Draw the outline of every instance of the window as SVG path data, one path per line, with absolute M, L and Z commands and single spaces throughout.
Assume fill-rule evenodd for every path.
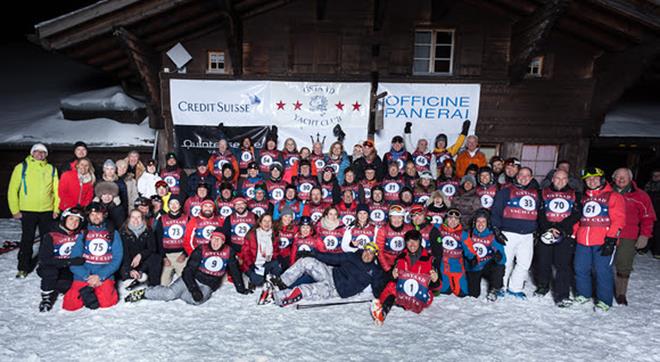
M 207 73 L 225 73 L 225 53 L 221 51 L 208 51 L 208 62 Z
M 543 63 L 544 59 L 543 55 L 538 57 L 534 57 L 531 61 L 528 67 L 527 73 L 527 77 L 542 77 L 543 73 Z
M 452 74 L 453 68 L 454 38 L 454 30 L 419 30 L 415 31 L 414 47 L 413 74 Z
M 539 183 L 542 182 L 548 172 L 554 168 L 557 160 L 558 146 L 556 145 L 523 145 L 522 156 L 521 162 L 523 166 L 529 167 L 533 170 L 534 176 Z

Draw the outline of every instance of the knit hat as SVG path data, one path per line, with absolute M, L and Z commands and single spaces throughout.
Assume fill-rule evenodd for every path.
M 356 210 L 356 214 L 360 212 L 360 211 L 364 211 L 368 213 L 370 212 L 369 206 L 367 204 L 361 203 L 359 205 L 358 203 Z
M 46 153 L 46 157 L 48 155 L 48 151 L 45 145 L 41 143 L 38 143 L 33 145 L 30 151 L 30 154 L 34 153 L 36 151 L 41 151 Z
M 87 144 L 85 142 L 81 141 L 78 141 L 74 143 L 73 151 L 74 149 L 74 152 L 76 148 L 80 147 L 84 147 L 86 149 L 88 148 Z
M 280 216 L 289 215 L 291 215 L 293 218 L 295 215 L 295 214 L 293 210 L 292 210 L 290 206 L 286 205 L 286 207 L 285 205 L 280 213 Z
M 475 186 L 477 185 L 474 176 L 467 174 L 465 175 L 464 175 L 460 182 L 461 186 L 467 182 L 471 182 L 473 186 Z
M 110 159 L 106 159 L 104 163 L 103 164 L 103 168 L 108 168 L 115 169 L 117 168 L 115 163 L 114 161 Z
M 178 159 L 176 158 L 176 154 L 173 152 L 168 152 L 165 157 L 166 160 L 172 159 L 176 159 L 174 160 Z

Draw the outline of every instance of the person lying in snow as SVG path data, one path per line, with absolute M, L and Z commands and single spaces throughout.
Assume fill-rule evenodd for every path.
M 418 230 L 409 230 L 405 235 L 406 248 L 397 258 L 391 274 L 395 280 L 388 283 L 378 299 L 373 300 L 371 308 L 372 316 L 376 325 L 382 325 L 386 316 L 394 304 L 398 305 L 407 310 L 419 313 L 433 302 L 433 291 L 440 289 L 440 280 L 438 272 L 433 267 L 433 258 L 428 250 L 421 247 L 422 236 Z
M 375 296 L 380 293 L 384 279 L 382 270 L 376 262 L 376 257 L 378 253 L 378 249 L 375 243 L 371 242 L 365 245 L 364 250 L 360 250 L 354 253 L 321 253 L 315 250 L 307 252 L 298 252 L 298 256 L 304 256 L 297 261 L 279 278 L 274 278 L 270 281 L 280 289 L 271 294 L 276 305 L 283 306 L 294 304 L 304 299 L 310 301 L 328 299 L 333 297 L 348 298 L 358 294 L 370 285 Z M 288 287 L 305 274 L 314 279 L 313 283 L 303 284 L 293 288 Z
M 125 297 L 125 302 L 136 302 L 143 299 L 169 301 L 180 299 L 189 304 L 200 305 L 207 301 L 220 286 L 224 276 L 228 271 L 232 278 L 237 292 L 244 294 L 250 293 L 244 286 L 242 277 L 240 273 L 234 250 L 225 241 L 225 236 L 221 227 L 217 227 L 211 234 L 210 243 L 198 245 L 191 254 L 184 269 L 182 278 L 179 278 L 169 286 L 157 286 L 133 291 Z

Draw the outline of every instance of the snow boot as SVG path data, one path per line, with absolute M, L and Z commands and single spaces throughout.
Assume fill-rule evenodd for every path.
M 57 296 L 57 292 L 55 291 L 42 291 L 41 294 L 42 299 L 39 305 L 39 311 L 42 312 L 47 312 L 51 310 L 55 301 L 56 301 Z
M 617 304 L 622 305 L 628 305 L 627 299 L 626 297 L 628 284 L 629 280 L 629 276 L 624 276 L 618 273 L 617 272 L 615 280 L 615 297 Z
M 507 290 L 507 294 L 512 296 L 520 300 L 526 300 L 527 298 L 526 294 L 523 292 L 514 292 L 510 290 Z
M 601 301 L 599 301 L 595 304 L 594 308 L 594 312 L 601 313 L 605 313 L 609 311 L 610 307 L 610 306 L 605 303 Z
M 497 290 L 496 289 L 495 293 L 498 298 L 502 298 L 506 296 L 506 293 L 504 289 L 502 288 L 501 288 Z
M 86 287 L 81 288 L 79 292 L 81 298 L 84 306 L 90 309 L 98 309 L 99 307 L 99 303 L 93 287 L 88 286 L 84 286 Z
M 501 291 L 502 290 L 498 290 L 492 289 L 488 291 L 486 298 L 489 302 L 494 302 L 498 299 L 498 295 Z
M 137 302 L 143 299 L 145 299 L 145 290 L 147 289 L 138 289 L 140 290 L 135 290 L 130 293 L 125 297 L 124 301 L 128 303 L 130 303 Z
M 579 295 L 577 295 L 573 300 L 574 304 L 581 305 L 585 304 L 591 300 L 592 299 Z
M 548 286 L 546 285 L 539 285 L 535 291 L 534 294 L 535 297 L 544 297 L 549 291 L 550 290 Z
M 380 326 L 384 325 L 383 324 L 385 319 L 385 315 L 382 304 L 379 299 L 373 299 L 370 308 L 371 315 L 373 320 L 374 320 L 375 325 Z
M 273 298 L 273 291 L 274 287 L 273 286 L 270 282 L 266 282 L 263 288 L 260 296 L 258 300 L 257 305 L 264 305 L 273 303 L 274 299 Z
M 278 288 L 278 290 L 283 290 L 288 289 L 288 286 L 281 280 L 279 276 L 269 276 L 271 277 L 267 279 L 270 283 Z
M 562 308 L 567 308 L 573 305 L 573 301 L 570 299 L 566 298 L 556 303 L 557 307 Z
M 293 304 L 298 302 L 303 299 L 302 291 L 298 288 L 296 287 L 284 298 L 281 300 L 281 304 L 280 306 L 282 307 Z
M 17 278 L 15 279 L 25 279 L 27 277 L 28 273 L 24 271 L 20 270 L 21 271 L 18 271 L 15 277 Z

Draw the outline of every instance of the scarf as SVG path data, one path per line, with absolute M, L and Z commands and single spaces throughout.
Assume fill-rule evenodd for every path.
M 334 230 L 340 225 L 340 221 L 339 218 L 336 222 L 332 222 L 327 218 L 325 217 L 321 219 L 321 226 L 327 230 Z
M 130 224 L 127 225 L 128 229 L 137 237 L 138 237 L 146 230 L 146 226 L 144 223 L 139 226 L 134 226 Z
M 79 172 L 78 174 L 78 178 L 80 182 L 84 184 L 89 183 L 93 181 L 93 177 L 91 173 L 85 174 L 87 175 L 81 175 Z
M 273 253 L 272 234 L 273 234 L 272 230 L 266 231 L 260 228 L 256 228 L 256 237 L 258 245 L 258 252 L 266 261 L 270 261 L 272 257 Z

